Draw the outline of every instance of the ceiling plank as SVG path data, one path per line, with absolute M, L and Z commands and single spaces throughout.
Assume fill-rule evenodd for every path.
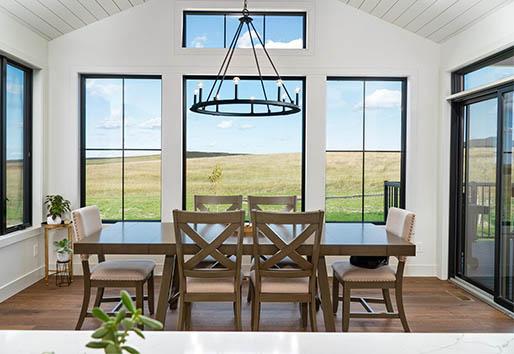
M 18 2 L 14 0 L 2 0 L 0 4 L 6 11 L 10 12 L 13 16 L 17 18 L 23 23 L 27 24 L 41 34 L 46 38 L 52 39 L 64 34 L 57 29 L 53 27 L 48 23 Z
M 403 28 L 405 28 L 410 22 L 414 20 L 419 16 L 438 0 L 417 0 L 411 7 L 407 8 L 405 12 L 404 12 L 396 19 L 395 19 L 393 23 Z
M 413 32 L 417 32 L 426 25 L 431 22 L 434 18 L 438 16 L 445 11 L 450 7 L 456 4 L 459 0 L 436 0 L 436 2 L 417 17 L 403 28 Z
M 120 7 L 121 11 L 126 10 L 133 7 L 134 5 L 128 0 L 114 0 L 119 9 Z
M 393 7 L 381 18 L 389 22 L 393 22 L 395 20 L 402 14 L 406 11 L 407 11 L 409 7 L 413 6 L 416 1 L 417 0 L 401 0 L 394 4 Z
M 429 35 L 429 39 L 439 43 L 441 43 L 453 36 L 461 32 L 499 8 L 511 2 L 511 0 L 482 0 L 474 6 L 470 8 L 464 13 L 450 22 L 441 27 L 436 31 Z
M 105 9 L 95 0 L 77 0 L 80 4 L 84 6 L 96 19 L 96 20 L 100 20 L 109 16 L 109 15 Z
M 80 28 L 88 24 L 84 21 L 61 2 L 58 0 L 39 0 L 40 2 L 44 1 L 44 5 L 63 21 L 65 21 L 68 25 L 74 29 Z
M 360 8 L 364 2 L 364 0 L 349 0 L 348 2 L 348 6 L 349 5 L 356 8 Z
M 66 33 L 73 30 L 75 28 L 54 13 L 50 8 L 39 0 L 15 0 L 53 27 L 62 33 Z
M 96 0 L 99 5 L 107 12 L 109 16 L 111 16 L 120 12 L 120 8 L 119 7 L 114 0 Z
M 375 8 L 372 12 L 373 15 L 380 18 L 386 14 L 399 0 L 382 0 Z
M 81 19 L 84 23 L 89 24 L 98 20 L 91 11 L 90 11 L 83 5 L 77 0 L 56 0 L 60 3 L 76 16 Z
M 366 0 L 362 6 L 361 5 L 360 9 L 369 13 L 371 13 L 378 4 L 379 4 L 380 0 Z

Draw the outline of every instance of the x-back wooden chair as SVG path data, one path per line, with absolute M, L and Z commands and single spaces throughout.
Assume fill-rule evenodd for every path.
M 194 195 L 194 210 L 197 211 L 209 212 L 210 211 L 222 211 L 220 210 L 211 210 L 212 207 L 221 206 L 226 206 L 223 211 L 233 211 L 242 209 L 243 199 L 242 195 L 227 196 L 205 195 Z
M 337 262 L 332 265 L 333 271 L 333 312 L 337 313 L 338 303 L 339 299 L 343 301 L 342 318 L 342 327 L 344 332 L 348 331 L 349 327 L 350 318 L 399 318 L 405 332 L 410 332 L 404 309 L 402 288 L 404 271 L 406 260 L 405 256 L 398 257 L 398 263 L 396 271 L 391 266 L 382 266 L 376 269 L 370 269 L 353 266 L 348 262 Z M 390 208 L 388 214 L 386 225 L 386 232 L 402 238 L 410 242 L 414 233 L 415 219 L 415 214 L 405 210 L 397 208 Z M 376 299 L 355 297 L 351 297 L 351 289 L 382 289 L 383 299 Z M 350 306 L 351 302 L 359 302 L 367 312 L 350 312 Z M 374 312 L 368 303 L 376 303 L 385 304 L 386 312 Z M 396 303 L 398 311 L 394 312 L 389 290 L 394 288 L 395 292 Z M 339 283 L 343 288 L 343 296 L 339 297 Z
M 241 269 L 244 211 L 212 212 L 193 212 L 174 210 L 173 214 L 177 251 L 177 257 L 179 273 L 179 310 L 177 330 L 189 330 L 191 326 L 191 308 L 193 302 L 233 302 L 236 330 L 242 330 L 241 313 L 241 292 L 242 278 Z M 227 243 L 237 243 L 235 258 L 223 253 L 218 249 Z M 209 257 L 216 260 L 223 267 L 211 268 L 202 268 L 203 260 Z M 195 252 L 187 252 L 187 255 L 194 254 L 186 260 L 185 247 L 190 247 Z M 184 242 L 187 236 L 190 242 Z
M 252 210 L 254 269 L 250 274 L 250 290 L 252 294 L 252 330 L 258 331 L 259 327 L 261 306 L 261 302 L 297 302 L 301 304 L 302 323 L 305 328 L 307 324 L 307 312 L 309 312 L 312 331 L 317 331 L 316 314 L 316 276 L 324 218 L 323 211 L 296 213 L 288 213 L 266 212 Z M 263 260 L 259 245 L 270 243 L 275 246 L 277 251 Z M 286 257 L 297 263 L 295 268 L 279 268 L 275 266 Z M 311 251 L 308 257 L 301 254 L 298 249 L 306 245 L 310 246 Z
M 155 264 L 153 261 L 145 260 L 110 260 L 106 261 L 104 255 L 98 255 L 99 264 L 91 268 L 89 262 L 90 255 L 85 254 L 81 254 L 84 283 L 84 293 L 82 306 L 78 321 L 76 325 L 76 330 L 80 330 L 86 317 L 92 317 L 92 315 L 88 310 L 91 292 L 91 288 L 97 288 L 94 304 L 95 308 L 106 302 L 118 302 L 118 305 L 114 308 L 113 312 L 117 311 L 121 306 L 119 297 L 104 298 L 104 288 L 135 288 L 136 296 L 135 295 L 136 307 L 144 310 L 144 299 L 148 300 L 148 305 L 150 314 L 154 314 L 154 280 L 153 275 Z M 101 219 L 99 209 L 95 206 L 90 206 L 72 211 L 72 216 L 75 241 L 79 241 L 96 233 L 101 231 L 102 227 Z M 148 296 L 144 297 L 144 286 L 145 282 L 147 285 Z
M 253 210 L 266 211 L 297 212 L 297 196 L 248 196 L 248 200 L 249 212 Z M 281 210 L 272 210 L 277 207 L 282 207 Z

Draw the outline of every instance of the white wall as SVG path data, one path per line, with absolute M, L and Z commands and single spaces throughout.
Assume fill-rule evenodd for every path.
M 308 50 L 272 51 L 272 55 L 282 75 L 305 75 L 307 79 L 307 126 L 306 209 L 324 208 L 325 124 L 325 76 L 407 76 L 409 81 L 408 106 L 407 186 L 407 207 L 419 214 L 415 242 L 422 245 L 422 251 L 409 262 L 408 273 L 418 275 L 437 275 L 436 254 L 437 227 L 434 221 L 437 214 L 437 156 L 433 151 L 438 132 L 439 98 L 439 66 L 440 50 L 438 45 L 343 4 L 336 0 L 317 1 L 313 0 L 253 2 L 259 9 L 308 10 Z M 181 208 L 182 75 L 195 74 L 215 74 L 225 50 L 209 49 L 192 50 L 180 48 L 182 10 L 186 8 L 231 8 L 239 11 L 241 1 L 177 1 L 155 0 L 58 38 L 49 43 L 50 88 L 48 138 L 49 167 L 47 171 L 46 188 L 48 193 L 61 193 L 71 200 L 75 208 L 79 205 L 79 120 L 78 103 L 79 93 L 78 78 L 80 73 L 131 73 L 163 75 L 162 149 L 162 219 L 169 222 L 172 208 Z M 234 60 L 234 70 L 239 74 L 256 74 L 249 51 Z
M 41 239 L 40 225 L 43 212 L 42 207 L 44 159 L 44 130 L 46 115 L 46 104 L 47 68 L 48 50 L 47 41 L 26 28 L 2 12 L 0 12 L 0 54 L 34 68 L 33 109 L 33 217 L 32 223 L 33 227 L 26 230 L 9 234 L 0 238 L 0 302 L 40 279 L 42 275 L 42 263 L 43 243 Z
M 445 99 L 451 92 L 451 72 L 489 56 L 514 45 L 514 2 L 504 7 L 442 44 L 441 49 L 441 69 L 440 94 L 441 108 L 439 132 L 439 169 L 438 178 L 439 188 L 437 205 L 439 205 L 437 219 L 439 229 L 437 233 L 438 238 L 437 245 L 439 250 L 437 262 L 440 272 L 439 276 L 444 278 L 447 274 L 448 264 L 448 239 L 456 235 L 449 235 L 449 209 L 450 139 L 450 120 L 451 116 L 450 105 Z

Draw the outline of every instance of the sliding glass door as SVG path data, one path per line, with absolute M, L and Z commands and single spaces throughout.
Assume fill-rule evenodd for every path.
M 514 186 L 513 172 L 512 168 L 514 148 L 513 139 L 514 93 L 512 88 L 500 92 L 501 113 L 503 122 L 502 143 L 501 179 L 502 187 L 501 193 L 502 197 L 501 202 L 501 225 L 500 229 L 498 254 L 499 260 L 499 270 L 498 289 L 499 287 L 498 301 L 512 310 L 514 301 L 514 196 L 513 192 Z

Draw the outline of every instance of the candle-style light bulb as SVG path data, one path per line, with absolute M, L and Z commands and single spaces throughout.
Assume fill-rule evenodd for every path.
M 276 81 L 277 89 L 277 101 L 280 101 L 281 95 L 281 90 L 283 85 L 283 81 L 280 79 Z
M 282 101 L 285 102 L 287 98 L 287 94 L 285 92 L 282 96 Z
M 198 103 L 197 102 L 199 91 L 200 90 L 196 89 L 194 91 L 194 104 Z
M 254 106 L 253 102 L 252 102 L 250 106 L 251 106 L 251 112 L 253 115 L 254 111 Z M 255 97 L 253 96 L 251 96 L 250 99 L 252 101 L 256 100 L 255 99 Z
M 238 86 L 240 79 L 239 77 L 234 77 L 233 81 L 234 83 L 234 95 L 235 99 L 238 99 Z
M 199 82 L 198 84 L 199 98 L 199 102 L 203 101 L 202 100 L 203 84 L 203 82 Z
M 299 93 L 301 92 L 301 88 L 299 87 L 298 86 L 295 90 L 296 95 L 295 100 L 296 98 L 296 104 L 298 107 L 299 103 Z

